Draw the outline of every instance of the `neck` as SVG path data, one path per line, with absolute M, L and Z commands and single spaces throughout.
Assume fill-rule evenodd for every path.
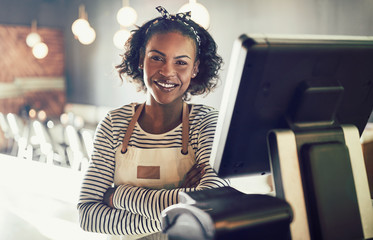
M 182 108 L 183 102 L 179 101 L 167 104 L 159 104 L 158 102 L 149 100 L 151 101 L 147 101 L 138 121 L 141 127 L 147 132 L 157 134 L 168 132 L 178 126 L 182 121 Z

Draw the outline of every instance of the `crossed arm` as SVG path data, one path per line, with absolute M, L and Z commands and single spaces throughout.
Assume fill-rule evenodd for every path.
M 198 140 L 198 149 L 196 153 L 197 163 L 187 175 L 183 183 L 182 187 L 170 190 L 154 190 L 128 185 L 120 185 L 115 189 L 111 189 L 114 177 L 114 159 L 115 151 L 112 147 L 112 141 L 107 133 L 107 127 L 103 126 L 98 130 L 96 135 L 92 160 L 83 181 L 78 207 L 81 227 L 87 231 L 97 232 L 116 235 L 130 235 L 156 232 L 161 231 L 161 212 L 167 207 L 178 203 L 178 193 L 181 191 L 193 191 L 226 186 L 227 182 L 217 177 L 209 164 L 209 158 L 211 149 L 212 139 L 208 133 L 206 136 L 201 135 Z

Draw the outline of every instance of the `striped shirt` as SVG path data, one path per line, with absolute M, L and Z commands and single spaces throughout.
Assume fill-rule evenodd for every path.
M 227 186 L 227 180 L 219 179 L 209 164 L 209 160 L 216 126 L 218 116 L 218 112 L 211 107 L 193 104 L 189 117 L 190 128 L 189 135 L 189 142 L 195 152 L 197 163 L 206 165 L 204 175 L 196 188 L 178 188 L 170 190 L 155 190 L 127 185 L 120 185 L 116 190 L 113 197 L 114 209 L 103 203 L 103 197 L 108 188 L 112 186 L 114 180 L 115 162 L 115 152 L 121 144 L 130 121 L 134 113 L 134 104 L 130 104 L 109 112 L 105 119 L 101 121 L 97 128 L 94 143 L 94 149 L 89 167 L 83 180 L 78 206 L 80 226 L 86 231 L 96 232 L 115 235 L 136 235 L 157 232 L 161 231 L 161 212 L 167 207 L 178 203 L 178 192 L 183 191 L 192 191 Z M 130 138 L 129 145 L 138 148 L 152 149 L 157 148 L 181 148 L 182 134 L 181 125 L 158 138 L 155 134 L 146 133 L 137 124 Z

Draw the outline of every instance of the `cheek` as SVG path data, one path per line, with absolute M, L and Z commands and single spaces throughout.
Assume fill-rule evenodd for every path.
M 187 67 L 188 68 L 179 69 L 178 72 L 181 76 L 184 76 L 184 78 L 191 78 L 191 77 L 193 73 L 193 68 Z
M 146 71 L 145 72 L 145 68 L 144 68 L 142 76 L 143 78 L 143 82 L 146 88 L 149 88 L 150 76 L 152 75 L 148 75 L 150 74 Z
M 154 65 L 147 63 L 149 64 L 144 64 L 143 73 L 143 78 L 145 82 L 147 79 L 152 77 L 157 71 L 157 67 L 154 66 Z
M 189 84 L 192 80 L 192 73 L 189 71 L 185 71 L 182 73 L 179 72 L 179 78 L 183 83 L 184 84 L 189 85 Z

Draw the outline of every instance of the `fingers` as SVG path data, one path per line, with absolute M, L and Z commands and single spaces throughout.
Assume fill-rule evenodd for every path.
M 203 170 L 205 170 L 203 169 L 207 166 L 204 164 L 199 164 L 201 165 L 197 164 L 194 164 L 191 169 L 190 169 L 186 175 L 191 174 L 193 172 L 199 172 Z
M 202 176 L 204 173 L 204 166 L 200 166 L 196 164 L 188 171 L 187 175 L 186 173 L 186 178 L 185 178 L 187 182 L 191 181 L 193 179 L 198 178 L 200 177 L 202 172 L 203 172 Z
M 113 208 L 114 208 L 113 203 L 113 196 L 116 189 L 116 187 L 110 187 L 105 193 L 103 198 L 103 202 L 107 205 Z
M 192 177 L 188 178 L 185 183 L 187 184 L 187 187 L 191 187 L 196 186 L 199 184 L 201 176 L 202 176 L 202 173 L 198 172 L 197 174 Z
M 187 173 L 185 176 L 183 183 L 181 186 L 182 187 L 195 187 L 199 185 L 200 180 L 205 173 L 205 171 L 204 169 L 206 165 L 205 164 L 201 164 L 201 165 L 196 164 L 192 166 L 192 167 Z

